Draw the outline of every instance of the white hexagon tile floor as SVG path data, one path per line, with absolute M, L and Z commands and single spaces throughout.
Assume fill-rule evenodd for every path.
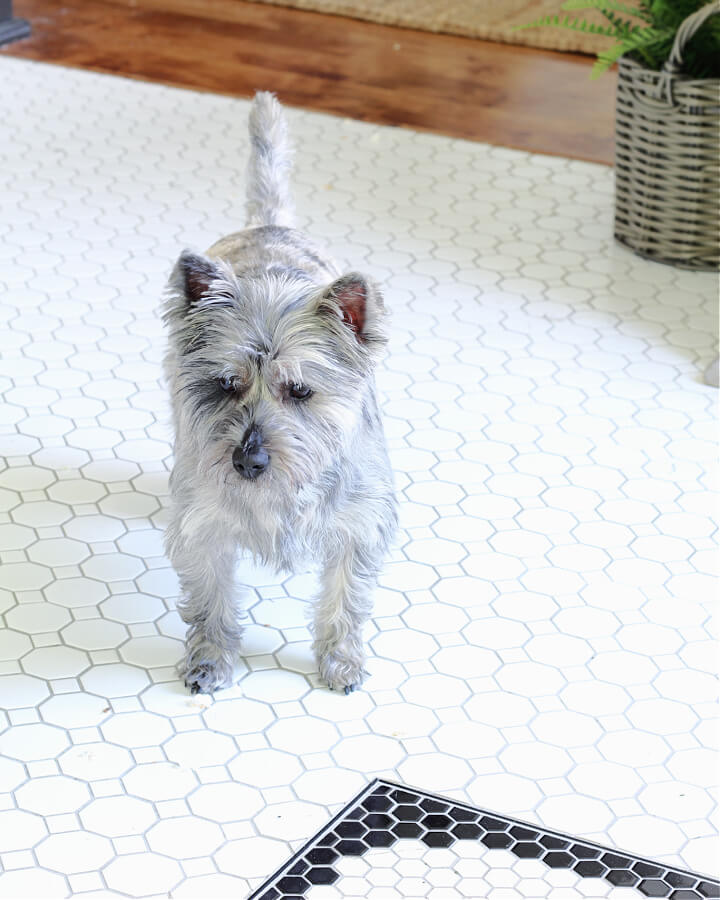
M 236 686 L 216 697 L 188 696 L 174 674 L 185 630 L 175 610 L 178 586 L 161 546 L 171 448 L 160 362 L 165 344 L 157 305 L 172 260 L 185 245 L 202 248 L 241 225 L 248 102 L 3 58 L 0 235 L 2 297 L 0 573 L 0 896 L 245 896 L 376 776 L 701 872 L 714 871 L 716 666 L 711 622 L 715 393 L 700 376 L 715 350 L 717 277 L 642 261 L 611 240 L 612 172 L 608 168 L 289 110 L 297 147 L 295 186 L 303 226 L 345 260 L 381 279 L 392 314 L 391 350 L 379 376 L 401 507 L 401 532 L 380 584 L 367 637 L 371 652 L 367 687 L 346 698 L 320 686 L 311 657 L 305 615 L 315 580 L 309 575 L 282 578 L 242 563 L 249 584 L 247 637 Z M 488 898 L 523 896 L 509 886 L 487 884 Z M 369 897 L 401 896 L 380 885 Z

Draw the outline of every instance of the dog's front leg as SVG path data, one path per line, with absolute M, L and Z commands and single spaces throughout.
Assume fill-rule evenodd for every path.
M 179 614 L 189 626 L 186 638 L 186 654 L 177 669 L 192 693 L 209 693 L 232 684 L 233 666 L 242 636 L 234 577 L 236 546 L 223 538 L 221 529 L 188 535 L 183 533 L 182 525 L 177 521 L 168 530 L 168 550 L 171 561 L 179 576 L 182 589 L 182 598 L 178 605 Z
M 312 627 L 314 639 L 313 647 L 321 676 L 332 690 L 343 690 L 347 694 L 361 685 L 367 675 L 364 667 L 365 657 L 362 629 L 372 610 L 372 592 L 375 586 L 378 569 L 374 562 L 374 555 L 364 547 L 350 544 L 340 555 L 326 561 L 321 578 L 322 590 L 315 607 Z

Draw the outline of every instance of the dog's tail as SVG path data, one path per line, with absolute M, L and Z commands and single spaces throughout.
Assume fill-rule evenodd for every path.
M 289 188 L 290 150 L 285 116 L 280 104 L 271 92 L 256 92 L 249 117 L 250 154 L 247 177 L 247 223 L 248 227 L 268 225 L 293 226 L 294 210 Z

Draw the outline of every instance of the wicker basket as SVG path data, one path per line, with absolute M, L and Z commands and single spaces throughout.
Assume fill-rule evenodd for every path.
M 615 238 L 639 254 L 658 261 L 695 269 L 716 269 L 720 263 L 720 80 L 692 80 L 681 75 L 683 49 L 686 43 L 709 16 L 720 12 L 720 2 L 713 2 L 694 13 L 679 28 L 671 54 L 662 71 L 652 71 L 626 58 L 620 59 L 616 111 L 616 189 Z

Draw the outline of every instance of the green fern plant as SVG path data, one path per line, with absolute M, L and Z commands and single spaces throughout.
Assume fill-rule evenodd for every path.
M 601 25 L 568 16 L 545 16 L 517 28 L 556 27 L 613 38 L 615 42 L 608 50 L 599 53 L 591 73 L 591 78 L 596 78 L 611 67 L 621 57 L 626 55 L 650 69 L 660 70 L 669 56 L 678 27 L 689 15 L 705 5 L 708 0 L 637 0 L 635 4 L 606 0 L 566 0 L 560 8 L 566 12 L 594 9 L 601 13 L 608 24 Z M 720 78 L 720 16 L 713 16 L 705 23 L 688 43 L 683 54 L 683 74 L 693 78 Z

